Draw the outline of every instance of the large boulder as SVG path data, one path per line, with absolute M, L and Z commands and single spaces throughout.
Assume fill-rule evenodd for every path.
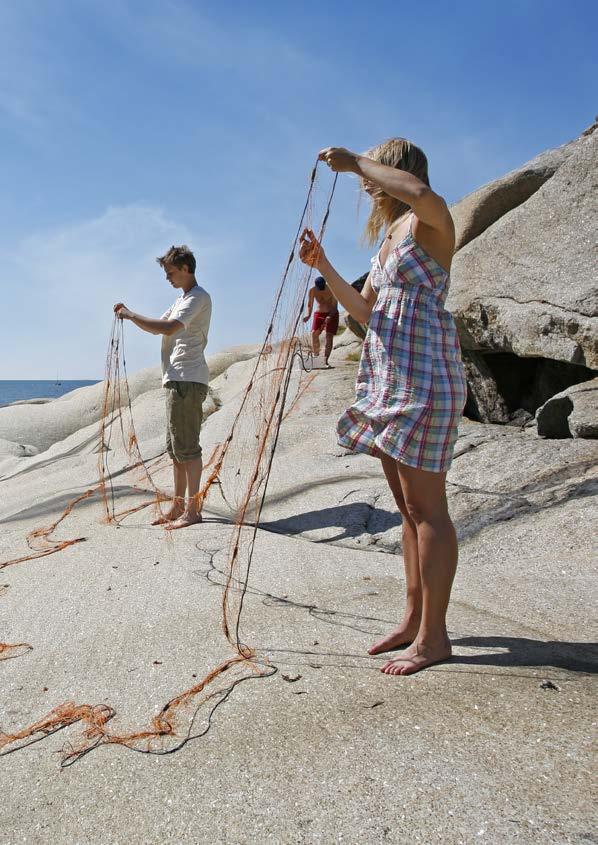
M 452 284 L 447 305 L 455 315 L 463 348 L 478 351 L 509 352 L 522 357 L 540 357 L 598 368 L 598 289 L 592 247 L 598 222 L 595 197 L 598 168 L 598 133 L 592 128 L 577 140 L 546 159 L 545 175 L 555 166 L 554 173 L 524 202 L 502 216 L 457 252 L 453 263 Z
M 248 360 L 256 356 L 259 352 L 261 348 L 261 344 L 248 344 L 244 345 L 239 345 L 214 354 L 207 357 L 207 361 L 210 374 L 210 381 L 216 378 L 237 362 Z
M 569 143 L 558 148 L 544 152 L 520 168 L 491 183 L 485 185 L 468 195 L 450 208 L 455 223 L 457 251 L 473 240 L 508 212 L 520 205 L 528 199 L 549 179 L 553 176 L 557 169 L 566 159 L 572 151 L 573 143 Z
M 555 395 L 539 408 L 536 414 L 536 419 L 538 434 L 545 437 L 554 438 L 579 437 L 584 438 L 598 438 L 598 377 L 590 381 L 575 385 Z

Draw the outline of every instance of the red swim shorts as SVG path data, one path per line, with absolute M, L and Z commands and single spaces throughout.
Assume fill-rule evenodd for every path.
M 313 317 L 312 332 L 320 332 L 325 328 L 327 334 L 336 334 L 339 326 L 339 312 L 337 310 L 333 312 L 322 312 L 316 311 Z

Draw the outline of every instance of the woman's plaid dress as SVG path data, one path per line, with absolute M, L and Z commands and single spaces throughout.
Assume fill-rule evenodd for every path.
M 458 337 L 453 317 L 444 307 L 449 285 L 449 275 L 415 240 L 410 230 L 407 236 L 389 252 L 383 268 L 378 255 L 372 261 L 371 283 L 378 296 L 370 318 L 357 377 L 355 402 L 340 419 L 337 428 L 340 444 L 356 452 L 364 452 L 377 456 L 382 452 L 409 466 L 435 472 L 447 471 L 450 466 L 467 390 Z

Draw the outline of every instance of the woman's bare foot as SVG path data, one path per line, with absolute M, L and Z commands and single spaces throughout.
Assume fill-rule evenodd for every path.
M 166 524 L 171 522 L 181 517 L 184 512 L 184 508 L 179 506 L 173 505 L 165 515 L 161 515 L 151 522 L 151 526 L 157 526 Z
M 446 639 L 435 644 L 428 645 L 421 642 L 415 642 L 398 656 L 384 664 L 381 669 L 382 673 L 393 675 L 406 675 L 413 674 L 432 665 L 448 660 L 452 654 L 450 642 Z
M 408 617 L 406 616 L 399 626 L 369 648 L 367 652 L 371 655 L 375 655 L 387 652 L 412 643 L 416 639 L 420 624 L 420 619 L 413 616 Z
M 193 512 L 186 510 L 175 520 L 170 522 L 164 526 L 166 530 L 175 530 L 181 528 L 188 527 L 192 525 L 202 523 L 202 517 L 201 513 Z

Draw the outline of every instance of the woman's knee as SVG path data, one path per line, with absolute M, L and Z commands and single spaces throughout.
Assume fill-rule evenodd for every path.
M 405 501 L 405 505 L 408 516 L 415 525 L 420 525 L 424 523 L 436 523 L 441 522 L 448 516 L 448 512 L 445 500 L 431 501 L 425 501 L 418 499 L 414 499 L 406 496 Z
M 406 500 L 405 505 L 406 511 L 409 518 L 412 522 L 418 525 L 425 521 L 425 508 L 420 507 L 419 503 L 410 500 Z

